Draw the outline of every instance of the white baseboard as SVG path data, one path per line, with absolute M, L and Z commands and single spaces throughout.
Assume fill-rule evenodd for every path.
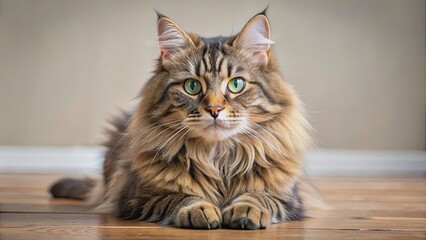
M 382 151 L 360 150 L 316 149 L 308 151 L 305 155 L 305 168 L 310 175 L 325 176 L 374 176 L 393 175 L 426 176 L 426 151 Z M 0 172 L 5 173 L 86 173 L 101 173 L 102 167 L 103 156 L 105 149 L 101 147 L 32 147 L 10 146 L 0 146 Z
M 315 149 L 305 153 L 305 167 L 308 173 L 313 175 L 336 176 L 376 176 L 385 175 L 422 176 L 426 176 L 426 151 L 416 150 L 409 151 L 403 150 L 399 151 L 389 150 L 353 150 L 331 149 Z
M 47 173 L 54 173 L 58 172 L 63 173 L 71 173 L 75 172 L 82 173 L 100 173 L 102 168 L 103 156 L 105 149 L 102 147 L 55 147 L 57 146 L 41 147 L 13 146 L 0 146 L 0 172 L 4 172 Z

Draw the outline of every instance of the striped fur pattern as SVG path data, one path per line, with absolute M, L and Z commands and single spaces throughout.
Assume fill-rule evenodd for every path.
M 271 43 L 269 21 L 264 12 L 253 17 L 238 35 L 229 37 L 203 38 L 194 34 L 184 32 L 173 20 L 159 14 L 158 27 L 161 53 L 154 75 L 140 93 L 140 103 L 134 112 L 117 125 L 117 130 L 111 133 L 110 149 L 106 157 L 101 208 L 114 212 L 121 218 L 143 220 L 177 227 L 211 229 L 219 228 L 250 229 L 266 228 L 272 223 L 303 218 L 304 207 L 299 194 L 299 179 L 303 171 L 301 154 L 310 142 L 309 129 L 301 104 L 292 88 L 284 81 L 279 71 L 275 56 L 270 51 Z M 201 91 L 194 96 L 185 92 L 185 82 L 189 79 L 196 79 L 201 85 Z M 229 81 L 237 77 L 245 79 L 245 87 L 241 92 L 233 93 L 227 87 Z M 211 105 L 219 111 L 216 117 L 212 114 Z

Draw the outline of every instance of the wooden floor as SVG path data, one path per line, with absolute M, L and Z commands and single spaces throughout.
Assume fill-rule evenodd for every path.
M 265 230 L 251 231 L 229 230 L 224 229 L 216 230 L 193 230 L 169 228 L 150 223 L 133 221 L 118 220 L 111 216 L 92 213 L 79 201 L 51 199 L 46 189 L 51 182 L 61 176 L 47 175 L 30 175 L 0 174 L 0 239 L 160 239 L 254 239 L 261 238 L 265 240 L 274 239 L 426 239 L 426 178 L 315 178 L 314 181 L 328 200 L 333 209 L 325 211 L 315 211 L 311 212 L 312 217 L 299 221 L 276 224 Z

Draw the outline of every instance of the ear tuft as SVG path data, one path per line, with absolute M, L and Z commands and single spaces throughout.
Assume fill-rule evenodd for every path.
M 269 6 L 269 2 L 268 4 L 264 10 L 258 14 L 256 15 L 265 15 L 266 17 Z
M 237 36 L 233 43 L 233 46 L 244 50 L 248 53 L 253 56 L 254 61 L 258 63 L 266 65 L 269 60 L 270 51 L 270 47 L 273 42 L 271 39 L 270 30 L 270 26 L 269 21 L 265 14 L 266 8 L 263 12 L 255 16 L 251 19 L 248 22 Z
M 156 9 L 154 9 L 154 10 L 157 15 L 157 20 L 159 20 L 161 18 L 165 18 L 166 16 Z
M 190 38 L 175 22 L 161 14 L 162 13 L 157 12 L 158 17 L 157 26 L 158 38 L 160 47 L 161 55 L 164 58 L 186 46 L 189 44 L 193 44 Z

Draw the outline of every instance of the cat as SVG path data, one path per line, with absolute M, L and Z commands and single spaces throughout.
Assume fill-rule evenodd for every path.
M 302 153 L 311 143 L 310 125 L 306 119 L 302 104 L 294 91 L 282 78 L 276 58 L 271 51 L 272 46 L 270 23 L 265 10 L 251 18 L 237 35 L 226 37 L 204 38 L 195 34 L 186 32 L 170 18 L 158 13 L 157 25 L 160 54 L 153 76 L 140 92 L 140 102 L 134 111 L 115 121 L 115 129 L 109 133 L 108 151 L 105 156 L 102 181 L 87 179 L 61 179 L 50 188 L 53 196 L 85 199 L 101 205 L 97 208 L 116 214 L 119 218 L 143 220 L 176 227 L 206 229 L 228 228 L 237 229 L 261 229 L 282 221 L 302 219 L 304 215 L 304 205 L 300 189 L 304 182 Z

